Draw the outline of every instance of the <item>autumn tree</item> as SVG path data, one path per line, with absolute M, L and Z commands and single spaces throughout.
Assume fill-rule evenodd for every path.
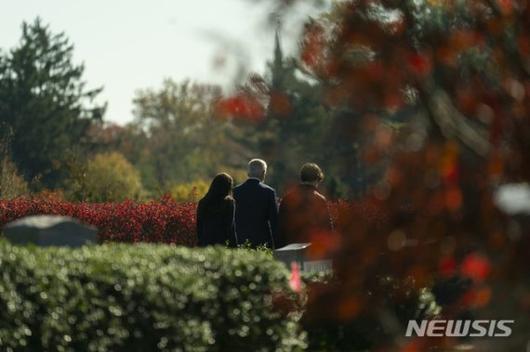
M 529 7 L 523 1 L 446 1 L 432 2 L 410 1 L 351 1 L 338 4 L 324 20 L 308 24 L 301 59 L 304 65 L 328 85 L 326 97 L 332 104 L 344 104 L 361 113 L 351 117 L 372 142 L 361 146 L 365 161 L 374 163 L 386 157 L 391 160 L 378 183 L 364 200 L 361 208 L 353 207 L 343 213 L 339 225 L 342 235 L 339 240 L 319 244 L 336 251 L 338 276 L 343 280 L 337 288 L 315 291 L 307 319 L 329 319 L 342 322 L 354 331 L 351 336 L 372 337 L 371 343 L 377 346 L 397 346 L 403 331 L 383 329 L 388 319 L 403 320 L 398 310 L 389 309 L 389 302 L 402 300 L 408 290 L 392 291 L 395 299 L 388 301 L 389 290 L 382 289 L 387 276 L 399 284 L 410 282 L 416 287 L 432 286 L 445 318 L 490 317 L 500 314 L 518 318 L 520 322 L 512 338 L 501 349 L 513 349 L 524 344 L 522 330 L 528 322 L 521 312 L 524 292 L 528 292 L 528 271 L 522 263 L 529 246 L 528 227 L 522 236 L 514 235 L 512 227 L 493 202 L 493 192 L 500 183 L 529 181 L 529 51 L 528 43 Z M 430 345 L 444 346 L 455 344 L 454 340 L 431 341 L 419 339 L 401 342 L 401 346 L 423 350 Z M 355 324 L 359 316 L 377 323 L 376 334 L 360 333 Z M 406 126 L 397 133 L 387 134 L 381 131 L 389 120 L 399 122 L 404 114 Z M 526 287 L 517 294 L 511 287 Z M 329 301 L 338 303 L 330 310 Z
M 337 207 L 338 230 L 337 234 L 315 234 L 312 247 L 315 254 L 335 257 L 337 283 L 312 288 L 305 319 L 313 343 L 326 342 L 329 349 L 427 350 L 433 347 L 450 347 L 459 341 L 452 339 L 402 339 L 405 321 L 418 316 L 414 309 L 405 309 L 420 288 L 431 287 L 438 303 L 442 305 L 442 317 L 449 319 L 480 317 L 493 320 L 496 315 L 510 316 L 517 321 L 512 339 L 486 342 L 498 350 L 517 350 L 526 344 L 525 331 L 529 324 L 526 300 L 530 287 L 528 267 L 525 262 L 530 246 L 528 228 L 503 214 L 493 199 L 498 185 L 508 182 L 528 182 L 530 178 L 530 122 L 530 75 L 530 8 L 526 1 L 432 1 L 356 0 L 336 3 L 331 11 L 321 18 L 307 21 L 298 64 L 322 84 L 322 99 L 328 106 L 342 108 L 345 113 L 333 121 L 333 133 L 341 142 L 358 141 L 360 155 L 365 169 L 375 165 L 374 183 L 360 202 L 341 204 Z M 348 168 L 348 159 L 343 159 L 343 166 Z M 283 7 L 294 3 L 281 1 Z

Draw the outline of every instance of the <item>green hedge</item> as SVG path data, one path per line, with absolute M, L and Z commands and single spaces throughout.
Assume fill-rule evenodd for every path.
M 15 247 L 0 239 L 0 351 L 273 351 L 287 351 L 303 349 L 306 341 L 295 315 L 276 307 L 275 301 L 290 302 L 293 298 L 288 287 L 288 271 L 264 253 L 244 250 L 229 250 L 221 248 L 191 249 L 159 245 L 105 245 L 74 250 L 54 248 L 47 249 Z

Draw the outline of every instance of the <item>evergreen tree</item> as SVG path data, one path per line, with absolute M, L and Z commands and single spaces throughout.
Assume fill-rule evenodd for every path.
M 323 98 L 323 86 L 320 82 L 301 70 L 297 60 L 291 57 L 285 57 L 281 45 L 280 27 L 275 32 L 275 42 L 273 58 L 269 63 L 267 72 L 263 78 L 258 79 L 254 77 L 244 89 L 255 95 L 265 95 L 261 99 L 267 101 L 266 117 L 249 129 L 248 140 L 253 140 L 256 154 L 266 159 L 272 168 L 267 181 L 282 191 L 290 184 L 297 182 L 299 169 L 304 162 L 311 161 L 319 164 L 332 175 L 336 156 L 336 145 L 332 131 L 336 111 L 328 108 Z M 343 194 L 345 187 L 341 178 L 331 176 L 326 178 L 326 186 L 333 195 Z
M 93 102 L 102 89 L 87 89 L 83 78 L 84 66 L 73 64 L 72 59 L 74 48 L 64 33 L 55 34 L 37 18 L 32 24 L 23 23 L 21 40 L 16 47 L 0 55 L 0 123 L 3 137 L 9 139 L 10 152 L 14 161 L 27 181 L 40 180 L 39 184 L 46 187 L 56 187 L 65 175 L 65 163 L 74 150 L 78 150 L 82 147 L 88 128 L 94 121 L 101 120 L 105 110 L 105 105 L 98 105 Z

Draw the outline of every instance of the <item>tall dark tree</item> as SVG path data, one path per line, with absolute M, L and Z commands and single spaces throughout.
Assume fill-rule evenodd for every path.
M 105 104 L 99 105 L 93 102 L 102 89 L 87 89 L 83 78 L 84 66 L 73 64 L 73 54 L 74 48 L 64 33 L 55 34 L 38 18 L 32 23 L 23 22 L 21 40 L 15 48 L 0 54 L 0 117 L 1 133 L 10 140 L 10 150 L 13 159 L 20 171 L 29 182 L 39 178 L 39 184 L 46 187 L 56 187 L 65 173 L 65 163 L 71 153 L 82 145 L 89 126 L 95 121 L 101 120 L 105 110 Z
M 298 170 L 302 162 L 307 161 L 324 162 L 326 151 L 322 143 L 323 138 L 329 125 L 329 112 L 323 104 L 320 96 L 321 86 L 316 82 L 309 81 L 299 69 L 297 63 L 293 58 L 284 56 L 281 46 L 281 38 L 279 27 L 276 32 L 273 57 L 264 76 L 253 75 L 242 88 L 238 98 L 239 102 L 232 99 L 227 99 L 228 114 L 240 118 L 236 120 L 239 125 L 249 119 L 253 123 L 245 129 L 244 141 L 250 149 L 258 156 L 265 158 L 271 166 L 271 171 L 267 181 L 281 190 L 290 183 L 296 181 Z M 258 109 L 251 109 L 254 103 L 260 104 L 264 108 Z M 257 119 L 252 119 L 256 112 L 263 114 Z

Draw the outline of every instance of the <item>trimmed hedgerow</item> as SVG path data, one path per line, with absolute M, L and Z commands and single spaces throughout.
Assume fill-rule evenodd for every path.
M 221 248 L 193 249 L 163 245 L 138 245 L 112 244 L 79 249 L 51 248 L 44 249 L 13 246 L 0 239 L 0 350 L 5 351 L 262 351 L 286 351 L 299 350 L 305 347 L 305 338 L 299 327 L 297 316 L 284 307 L 286 301 L 296 306 L 295 298 L 288 289 L 288 270 L 265 253 L 243 250 L 230 250 Z M 281 310 L 275 302 L 283 302 Z
M 113 242 L 134 243 L 141 242 L 174 244 L 183 246 L 192 247 L 197 244 L 196 225 L 196 203 L 179 203 L 167 195 L 158 200 L 141 203 L 129 200 L 115 203 L 105 203 L 71 202 L 55 197 L 20 198 L 12 199 L 0 199 L 0 228 L 12 221 L 28 216 L 41 214 L 70 216 L 98 228 L 98 237 L 101 242 Z M 385 214 L 380 214 L 371 206 L 341 201 L 328 203 L 334 223 L 348 220 L 352 211 L 360 213 L 365 217 L 374 218 L 383 218 Z
M 127 201 L 116 203 L 78 203 L 68 202 L 60 199 L 43 197 L 45 198 L 19 198 L 11 200 L 0 200 L 0 228 L 10 222 L 23 217 L 38 214 L 71 216 L 98 228 L 98 237 L 101 242 L 117 242 L 134 243 L 138 242 L 171 243 L 186 246 L 194 246 L 196 242 L 195 204 L 189 203 L 178 203 L 168 197 L 164 197 L 159 200 L 145 203 L 138 203 L 131 201 Z

